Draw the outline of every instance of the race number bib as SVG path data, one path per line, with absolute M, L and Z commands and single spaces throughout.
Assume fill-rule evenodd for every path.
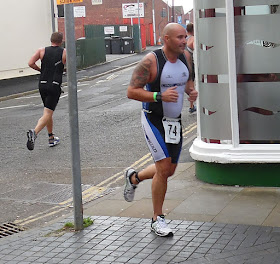
M 177 144 L 180 142 L 181 136 L 181 132 L 180 134 L 181 129 L 181 125 L 179 121 L 179 119 L 169 118 L 164 117 L 162 120 L 163 125 L 165 133 L 165 141 L 166 143 Z

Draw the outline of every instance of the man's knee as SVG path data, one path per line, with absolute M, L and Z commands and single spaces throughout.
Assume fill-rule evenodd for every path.
M 53 115 L 53 110 L 47 109 L 49 108 L 44 108 L 44 112 L 43 115 L 48 121 L 52 119 Z
M 49 108 L 45 107 L 44 110 L 44 115 L 52 116 L 54 111 Z
M 171 166 L 171 168 L 169 168 L 168 175 L 167 177 L 170 177 L 174 175 L 175 171 L 175 168 L 174 170 Z
M 162 177 L 166 178 L 166 179 L 174 174 L 176 168 L 176 164 L 172 164 L 170 159 L 166 159 L 159 162 L 158 166 L 156 166 L 157 169 L 157 173 Z

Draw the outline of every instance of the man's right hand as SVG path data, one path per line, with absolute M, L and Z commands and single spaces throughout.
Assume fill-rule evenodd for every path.
M 178 86 L 174 86 L 174 87 L 169 88 L 164 92 L 162 94 L 162 101 L 167 102 L 177 102 L 178 98 L 178 92 L 176 91 L 177 87 Z

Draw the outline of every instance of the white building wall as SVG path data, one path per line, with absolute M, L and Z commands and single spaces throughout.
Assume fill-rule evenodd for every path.
M 39 47 L 50 45 L 50 38 L 52 30 L 51 0 L 26 0 L 14 1 L 0 0 L 1 7 L 0 10 L 0 34 L 1 38 L 0 45 L 0 80 L 30 75 L 38 73 L 28 67 L 28 61 L 30 58 Z
M 280 89 L 280 56 L 279 49 L 280 32 L 278 28 L 280 24 L 280 0 L 194 0 L 195 24 L 195 46 L 196 88 L 200 92 L 197 104 L 198 136 L 190 149 L 191 157 L 198 161 L 217 163 L 280 163 L 280 109 L 279 105 Z M 234 12 L 235 6 L 239 12 Z

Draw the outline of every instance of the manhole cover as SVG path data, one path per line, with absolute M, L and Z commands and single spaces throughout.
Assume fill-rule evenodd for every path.
M 0 238 L 6 237 L 12 235 L 16 233 L 20 233 L 18 232 L 23 231 L 23 228 L 20 227 L 13 223 L 5 223 L 0 225 Z

